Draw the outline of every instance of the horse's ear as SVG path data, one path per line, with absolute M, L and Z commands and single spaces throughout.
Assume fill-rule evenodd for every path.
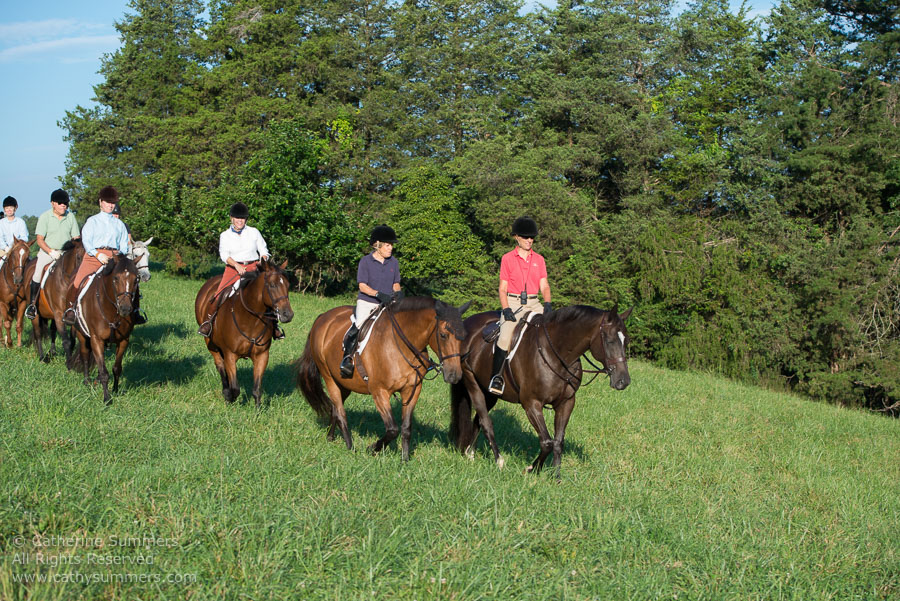
M 438 299 L 435 299 L 435 309 L 438 311 L 443 310 L 447 305 L 442 301 Z
M 145 246 L 149 246 L 153 240 L 154 238 L 152 235 L 150 238 L 143 242 L 144 247 Z
M 629 317 L 634 307 L 632 305 L 632 307 L 628 309 L 620 315 L 620 319 L 621 318 L 623 322 Z
M 460 316 L 461 315 L 462 315 L 468 310 L 472 303 L 472 301 L 468 301 L 459 307 Z
M 36 241 L 36 239 L 28 242 L 26 243 L 30 248 Z
M 288 261 L 286 258 L 284 261 L 279 267 L 281 270 L 285 270 L 287 265 Z

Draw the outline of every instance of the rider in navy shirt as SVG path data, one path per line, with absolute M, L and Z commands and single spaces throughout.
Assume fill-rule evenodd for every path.
M 370 243 L 374 248 L 373 252 L 363 257 L 359 262 L 357 278 L 359 288 L 354 321 L 344 340 L 344 356 L 340 366 L 341 375 L 345 378 L 353 377 L 353 353 L 355 349 L 360 326 L 380 304 L 388 304 L 393 300 L 402 297 L 400 282 L 399 264 L 396 258 L 392 256 L 393 247 L 397 240 L 393 229 L 385 225 L 374 227 L 370 237 Z

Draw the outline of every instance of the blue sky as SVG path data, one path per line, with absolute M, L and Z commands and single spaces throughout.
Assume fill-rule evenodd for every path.
M 66 0 L 39 0 L 19 3 L 5 2 L 0 21 L 0 80 L 6 84 L 0 98 L 0 113 L 4 116 L 0 132 L 0 197 L 15 196 L 19 203 L 19 215 L 38 215 L 48 208 L 50 193 L 60 186 L 58 178 L 64 174 L 67 145 L 63 140 L 64 131 L 56 125 L 68 111 L 78 106 L 92 106 L 93 86 L 100 82 L 99 70 L 101 57 L 116 50 L 120 43 L 114 24 L 129 11 L 128 0 L 92 0 L 85 2 Z M 767 11 L 773 0 L 749 0 L 748 5 L 755 8 L 754 12 Z M 554 6 L 554 0 L 545 0 L 542 4 Z M 539 4 L 531 0 L 527 6 Z

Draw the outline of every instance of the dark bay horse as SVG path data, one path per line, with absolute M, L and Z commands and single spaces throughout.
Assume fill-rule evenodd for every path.
M 61 319 L 66 306 L 66 293 L 75 275 L 85 252 L 82 242 L 78 239 L 67 242 L 62 249 L 63 253 L 61 257 L 48 267 L 49 273 L 46 283 L 39 293 L 36 301 L 37 315 L 32 321 L 33 337 L 40 361 L 48 362 L 51 354 L 55 352 L 55 338 L 57 334 L 61 337 L 67 363 L 71 361 L 74 342 L 74 338 Z M 48 321 L 52 319 L 54 327 L 50 331 L 50 353 L 43 353 L 42 339 L 43 331 Z M 25 281 L 31 282 L 36 263 L 31 262 L 26 270 Z
M 378 453 L 401 434 L 402 461 L 408 461 L 412 415 L 422 388 L 423 380 L 429 368 L 434 366 L 426 350 L 428 345 L 436 352 L 445 381 L 453 384 L 461 378 L 460 346 L 467 333 L 461 317 L 470 303 L 457 307 L 429 297 L 414 297 L 404 299 L 387 307 L 375 323 L 367 344 L 360 358 L 363 369 L 355 369 L 351 378 L 342 378 L 339 368 L 343 354 L 342 339 L 349 325 L 354 308 L 350 306 L 337 307 L 317 317 L 309 333 L 305 349 L 297 364 L 297 385 L 310 405 L 320 417 L 330 417 L 328 440 L 334 440 L 336 427 L 340 428 L 347 448 L 352 450 L 352 438 L 348 427 L 344 403 L 350 392 L 371 395 L 385 426 L 385 435 L 369 447 L 369 452 Z M 391 394 L 400 392 L 402 405 L 402 428 L 397 428 L 391 410 Z M 363 378 L 361 371 L 368 374 L 368 381 Z
M 269 351 L 277 322 L 287 323 L 292 320 L 293 314 L 288 295 L 290 285 L 288 276 L 284 271 L 287 261 L 278 266 L 267 260 L 261 260 L 257 270 L 247 272 L 242 276 L 238 292 L 222 302 L 206 343 L 221 377 L 225 402 L 234 402 L 240 394 L 236 368 L 237 358 L 251 358 L 253 365 L 253 395 L 257 408 L 261 406 L 261 389 L 262 377 L 268 362 Z M 195 299 L 195 316 L 199 325 L 206 320 L 209 304 L 218 287 L 222 274 L 211 278 L 202 286 Z
M 630 384 L 627 362 L 628 334 L 624 322 L 631 313 L 630 309 L 619 315 L 616 309 L 605 311 L 589 306 L 577 305 L 558 310 L 548 317 L 536 316 L 525 331 L 515 355 L 504 367 L 506 382 L 503 400 L 521 405 L 540 439 L 540 453 L 526 472 L 540 472 L 548 455 L 553 452 L 553 465 L 558 479 L 566 427 L 574 406 L 576 393 L 581 385 L 583 373 L 580 358 L 588 351 L 603 364 L 613 389 L 622 390 Z M 462 347 L 464 356 L 462 381 L 451 386 L 451 415 L 450 438 L 459 450 L 472 456 L 479 431 L 484 430 L 499 468 L 504 462 L 496 445 L 490 411 L 499 398 L 487 391 L 492 374 L 492 344 L 485 343 L 481 335 L 482 328 L 499 317 L 498 312 L 487 312 L 471 316 L 464 322 L 469 333 Z M 543 407 L 553 407 L 555 414 L 553 439 L 549 433 L 543 414 Z M 473 421 L 472 412 L 473 407 L 476 414 Z
M 133 304 L 139 296 L 139 274 L 134 262 L 127 257 L 121 255 L 112 258 L 89 283 L 84 284 L 83 295 L 77 305 L 76 333 L 79 341 L 79 353 L 66 362 L 70 369 L 83 368 L 85 385 L 90 385 L 90 371 L 92 363 L 96 363 L 100 382 L 103 388 L 104 402 L 108 404 L 110 400 L 108 384 L 109 377 L 104 358 L 104 352 L 107 344 L 116 345 L 115 363 L 112 370 L 114 379 L 113 392 L 118 392 L 119 380 L 122 370 L 122 359 L 129 342 L 133 326 Z
M 12 317 L 16 317 L 17 346 L 22 347 L 22 334 L 24 313 L 27 302 L 27 292 L 28 288 L 25 284 L 25 271 L 29 259 L 31 243 L 14 237 L 12 245 L 0 270 L 0 334 L 5 330 L 5 346 L 12 347 Z

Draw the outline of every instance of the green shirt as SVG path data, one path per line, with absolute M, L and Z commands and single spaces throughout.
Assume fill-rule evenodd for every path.
M 43 213 L 39 218 L 35 231 L 36 235 L 43 236 L 46 244 L 53 249 L 60 250 L 65 243 L 73 238 L 80 236 L 79 228 L 74 213 L 67 210 L 65 214 L 62 218 L 57 218 L 52 209 Z

